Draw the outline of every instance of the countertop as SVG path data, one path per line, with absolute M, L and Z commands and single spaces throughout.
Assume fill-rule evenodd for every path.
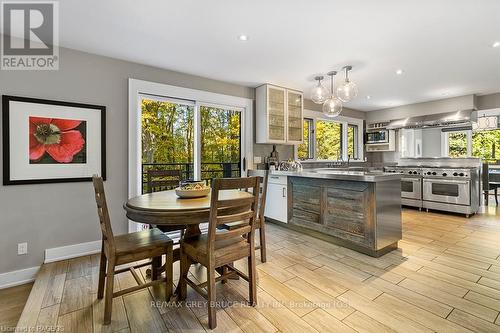
M 315 178 L 327 179 L 346 180 L 365 182 L 379 182 L 393 180 L 400 180 L 402 175 L 393 173 L 387 173 L 379 171 L 349 171 L 326 168 L 319 168 L 317 169 L 306 169 L 300 172 L 294 171 L 270 171 L 270 175 L 278 175 L 298 177 Z

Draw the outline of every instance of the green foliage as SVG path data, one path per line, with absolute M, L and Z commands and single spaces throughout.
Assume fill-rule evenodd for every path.
M 472 134 L 472 156 L 480 158 L 486 161 L 494 161 L 500 159 L 500 129 L 484 131 L 477 131 Z M 448 143 L 449 148 L 448 153 L 449 157 L 467 157 L 467 132 L 449 132 Z
M 202 167 L 203 177 L 216 174 L 218 177 L 222 177 L 223 175 L 220 165 L 204 164 L 207 163 L 214 163 L 221 162 L 238 164 L 240 161 L 240 127 L 241 121 L 240 112 L 217 108 L 201 106 L 200 110 L 201 118 L 201 143 Z M 239 170 L 233 176 L 239 176 Z
M 341 156 L 341 148 L 342 126 L 341 124 L 336 122 L 330 121 L 321 121 L 316 121 L 316 158 L 320 160 L 322 159 L 327 160 L 338 160 Z
M 481 158 L 487 161 L 494 161 L 500 159 L 500 129 L 495 130 L 474 132 L 472 136 L 472 156 Z
M 309 122 L 312 120 L 308 120 L 304 119 L 303 124 L 303 143 L 298 145 L 297 150 L 298 158 L 301 160 L 306 160 L 312 158 L 312 156 L 309 156 Z
M 143 99 L 141 104 L 142 112 L 142 162 L 149 164 L 161 164 L 168 163 L 191 164 L 191 166 L 185 165 L 175 165 L 167 167 L 163 166 L 162 169 L 182 169 L 185 178 L 192 177 L 194 150 L 194 107 L 180 104 L 148 99 Z M 204 106 L 200 106 L 201 124 L 201 146 L 202 178 L 207 179 L 223 176 L 222 163 L 234 163 L 233 170 L 233 176 L 239 176 L 240 148 L 240 113 L 236 111 Z
M 193 163 L 193 120 L 194 108 L 190 106 L 154 100 L 142 99 L 142 157 L 143 163 Z
M 348 125 L 347 135 L 348 137 L 347 143 L 348 155 L 352 159 L 357 159 L 358 157 L 357 150 L 355 146 L 357 133 L 357 126 L 355 125 Z
M 448 137 L 448 156 L 451 157 L 467 157 L 467 133 L 465 132 L 449 132 Z
M 341 157 L 342 137 L 342 125 L 339 123 L 331 121 L 324 121 L 318 120 L 316 123 L 316 158 L 319 159 L 336 160 Z M 298 159 L 304 160 L 313 158 L 309 153 L 309 136 L 310 122 L 312 126 L 312 120 L 308 119 L 304 119 L 303 126 L 303 143 L 297 146 Z M 352 159 L 356 159 L 358 157 L 357 150 L 357 141 L 358 127 L 355 125 L 348 125 L 347 134 L 348 154 Z

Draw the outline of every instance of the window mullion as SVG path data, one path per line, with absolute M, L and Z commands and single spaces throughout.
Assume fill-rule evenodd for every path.
M 195 103 L 194 112 L 193 126 L 194 130 L 194 141 L 193 146 L 194 151 L 193 153 L 194 177 L 195 180 L 201 180 L 201 121 L 200 104 L 197 102 Z

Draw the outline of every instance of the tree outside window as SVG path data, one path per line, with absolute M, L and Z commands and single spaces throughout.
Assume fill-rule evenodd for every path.
M 477 131 L 472 134 L 472 156 L 480 158 L 485 161 L 495 161 L 500 159 L 500 128 L 495 130 L 483 131 Z
M 313 158 L 311 150 L 313 124 L 313 120 L 311 119 L 305 118 L 303 122 L 303 143 L 298 145 L 297 150 L 297 154 L 299 159 L 302 160 L 312 159 Z
M 472 152 L 468 152 L 467 143 L 469 132 L 462 131 L 452 132 L 448 132 L 448 157 L 465 157 L 470 156 L 480 158 L 484 161 L 495 161 L 500 159 L 500 129 L 495 129 L 497 130 L 477 131 L 472 133 Z
M 459 157 L 467 157 L 467 132 L 461 131 L 455 132 L 448 132 L 448 156 L 456 158 Z
M 337 160 L 341 159 L 342 155 L 342 124 L 332 121 L 328 121 L 318 120 L 316 123 L 316 158 L 320 160 Z
M 358 127 L 359 126 L 350 124 L 348 125 L 347 138 L 348 136 L 347 144 L 348 156 L 352 159 L 358 159 L 358 140 L 357 142 L 358 134 Z

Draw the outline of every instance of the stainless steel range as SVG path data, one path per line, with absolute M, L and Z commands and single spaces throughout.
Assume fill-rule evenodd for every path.
M 423 207 L 427 209 L 435 209 L 465 214 L 468 216 L 477 213 L 479 206 L 479 170 L 476 168 L 422 168 L 423 181 L 422 192 Z
M 402 205 L 417 207 L 420 209 L 423 207 L 422 198 L 422 169 L 417 167 L 386 167 L 384 172 L 397 173 L 402 174 L 401 183 L 401 201 Z

